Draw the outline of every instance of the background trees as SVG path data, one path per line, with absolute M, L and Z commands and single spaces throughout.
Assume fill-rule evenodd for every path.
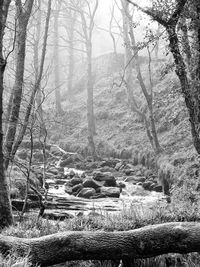
M 181 1 L 169 2 L 168 8 L 166 10 L 166 6 L 161 6 L 158 1 L 153 1 L 153 5 L 151 9 L 143 9 L 136 4 L 128 0 L 128 1 L 148 15 L 149 15 L 166 29 L 168 36 L 170 50 L 173 56 L 176 67 L 176 73 L 179 79 L 183 96 L 187 107 L 191 125 L 191 130 L 194 146 L 199 155 L 200 151 L 200 147 L 199 124 L 200 120 L 199 113 L 199 66 L 199 45 L 200 41 L 198 36 L 199 30 L 199 24 L 197 23 L 199 20 L 199 3 L 192 1 Z M 182 38 L 178 38 L 179 31 L 181 31 Z M 189 32 L 193 33 L 190 41 L 189 42 L 190 37 Z M 180 18 L 180 27 L 177 26 Z
M 173 55 L 182 91 L 188 111 L 191 126 L 194 145 L 198 153 L 200 152 L 199 125 L 200 116 L 199 103 L 199 5 L 194 1 L 166 1 L 164 6 L 158 1 L 150 1 L 150 7 L 144 8 L 131 1 L 123 0 L 114 2 L 108 18 L 100 12 L 102 6 L 105 2 L 96 0 L 70 1 L 56 1 L 51 8 L 51 1 L 15 1 L 8 16 L 12 20 L 13 26 L 5 28 L 5 34 L 2 39 L 9 34 L 12 38 L 13 43 L 4 38 L 4 48 L 8 47 L 13 53 L 13 63 L 8 59 L 6 74 L 10 80 L 10 85 L 6 79 L 4 83 L 6 89 L 13 88 L 8 102 L 8 90 L 6 90 L 4 105 L 7 110 L 7 120 L 4 124 L 4 132 L 5 166 L 8 170 L 22 144 L 23 138 L 30 140 L 32 136 L 41 140 L 43 135 L 43 142 L 58 143 L 73 153 L 78 152 L 85 156 L 91 155 L 95 162 L 98 152 L 102 150 L 107 156 L 132 157 L 136 150 L 147 149 L 157 154 L 163 151 L 161 147 L 167 148 L 162 133 L 170 128 L 160 127 L 160 116 L 166 125 L 165 116 L 159 114 L 162 106 L 166 99 L 172 98 L 169 92 L 160 100 L 160 93 L 159 88 L 162 78 L 160 73 L 167 60 L 157 48 L 158 37 L 165 31 L 169 42 L 169 48 Z M 138 15 L 142 16 L 138 9 L 155 20 L 146 27 L 147 17 L 139 22 Z M 171 127 L 176 126 L 183 117 L 173 114 Z M 2 76 L 4 71 L 6 54 L 2 53 Z M 166 40 L 159 40 L 162 46 L 168 49 Z M 134 134 L 138 129 L 142 129 L 141 134 Z M 38 127 L 37 131 L 33 130 L 33 125 Z M 5 2 L 5 8 L 9 6 L 9 2 Z M 108 37 L 103 40 L 103 33 Z M 177 108 L 181 114 L 183 109 Z M 147 132 L 143 136 L 144 128 Z M 128 113 L 128 107 L 132 112 Z

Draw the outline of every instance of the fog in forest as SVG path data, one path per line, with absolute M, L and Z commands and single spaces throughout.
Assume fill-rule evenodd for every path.
M 200 266 L 199 252 L 200 186 L 200 25 L 200 1 L 190 0 L 39 0 L 1 0 L 0 5 L 0 266 L 10 267 L 45 266 L 93 267 L 170 266 Z

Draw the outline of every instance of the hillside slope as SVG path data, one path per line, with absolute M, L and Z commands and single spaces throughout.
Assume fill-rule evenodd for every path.
M 150 144 L 147 138 L 145 128 L 136 114 L 131 113 L 128 107 L 125 85 L 118 86 L 121 82 L 121 72 L 115 68 L 115 72 L 105 75 L 96 75 L 96 80 L 94 86 L 94 108 L 96 120 L 96 129 L 97 135 L 95 136 L 96 146 L 99 153 L 103 151 L 108 155 L 112 155 L 114 149 L 120 153 L 125 150 L 129 151 L 144 150 L 151 150 Z M 154 82 L 154 110 L 159 140 L 164 150 L 170 154 L 182 155 L 186 152 L 187 156 L 195 153 L 193 148 L 187 111 L 181 94 L 178 80 L 174 72 L 170 72 L 161 79 L 160 71 L 165 63 L 161 62 L 158 65 L 154 63 L 152 67 L 152 75 Z M 52 124 L 50 131 L 50 137 L 52 142 L 58 143 L 65 149 L 71 151 L 84 151 L 87 146 L 87 117 L 86 104 L 87 98 L 85 85 L 77 90 L 72 102 L 66 100 L 62 103 L 65 113 L 62 117 L 56 118 L 56 123 Z M 144 105 L 144 101 L 135 73 L 133 76 L 134 92 L 142 105 Z M 147 62 L 143 62 L 141 66 L 143 75 L 148 85 L 148 75 Z

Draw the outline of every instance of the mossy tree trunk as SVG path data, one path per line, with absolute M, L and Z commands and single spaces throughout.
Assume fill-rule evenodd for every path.
M 59 233 L 42 237 L 29 239 L 13 237 L 11 237 L 0 235 L 0 252 L 6 255 L 9 251 L 13 253 L 13 249 L 18 254 L 22 256 L 28 255 L 30 261 L 34 264 L 42 266 L 47 266 L 75 260 L 117 260 L 122 259 L 124 266 L 134 266 L 134 259 L 148 258 L 170 253 L 179 253 L 183 254 L 200 251 L 200 223 L 190 222 L 186 222 L 182 223 L 178 222 L 168 223 L 148 226 L 138 229 L 129 231 L 111 232 L 86 232 L 80 231 Z
M 0 228 L 2 228 L 9 225 L 13 223 L 12 211 L 11 206 L 9 195 L 7 180 L 5 175 L 4 168 L 3 142 L 2 116 L 3 114 L 3 97 L 4 83 L 3 85 L 4 77 L 4 73 L 6 65 L 6 61 L 3 56 L 3 40 L 5 25 L 7 18 L 8 11 L 9 7 L 11 1 L 9 0 L 7 1 L 0 1 Z

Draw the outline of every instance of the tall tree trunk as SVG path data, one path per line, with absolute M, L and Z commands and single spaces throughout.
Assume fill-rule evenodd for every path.
M 88 138 L 89 144 L 91 151 L 92 156 L 95 160 L 96 156 L 96 152 L 94 143 L 95 125 L 94 113 L 93 106 L 93 88 L 92 69 L 92 43 L 90 42 L 88 42 L 87 47 L 87 111 L 88 129 Z
M 61 85 L 60 80 L 60 67 L 59 52 L 58 47 L 59 31 L 58 22 L 60 7 L 60 3 L 56 6 L 58 7 L 54 15 L 54 71 L 55 77 L 54 75 L 55 83 L 55 94 L 56 106 L 56 110 L 57 114 L 62 114 L 63 112 L 61 105 L 61 101 L 60 88 Z
M 7 14 L 9 7 L 11 1 L 0 1 L 0 228 L 6 227 L 7 226 L 13 223 L 11 204 L 9 196 L 8 186 L 7 181 L 4 170 L 4 165 L 3 144 L 3 131 L 2 126 L 3 106 L 3 94 L 4 84 L 3 86 L 4 71 L 6 66 L 6 62 L 3 57 L 3 41 L 4 29 L 7 17 Z
M 39 56 L 40 46 L 41 28 L 42 17 L 41 4 L 41 0 L 38 0 L 38 7 L 37 16 L 36 21 L 37 19 L 36 34 L 34 48 L 34 60 L 35 78 L 35 84 L 37 83 L 40 69 L 39 66 Z M 43 131 L 44 133 L 46 128 L 44 119 L 43 104 L 42 92 L 41 85 L 37 90 L 36 96 L 37 108 L 38 118 L 40 126 L 40 131 L 42 135 Z M 48 18 L 48 15 L 47 16 Z
M 74 39 L 75 29 L 75 22 L 76 16 L 75 11 L 72 16 L 71 14 L 71 22 L 68 36 L 69 40 L 69 44 L 68 53 L 69 57 L 68 70 L 68 93 L 69 101 L 72 97 L 73 95 L 73 91 L 72 85 L 73 85 L 74 67 L 74 45 L 75 37 Z
M 187 77 L 186 68 L 184 61 L 179 48 L 178 42 L 178 38 L 174 26 L 173 28 L 172 26 L 167 28 L 168 36 L 169 34 L 170 49 L 173 55 L 175 61 L 176 67 L 176 73 L 179 78 L 183 95 L 184 95 L 186 106 L 188 110 L 190 123 L 191 123 L 191 130 L 194 146 L 199 155 L 200 153 L 200 133 L 199 129 L 200 119 L 200 107 L 198 99 L 200 99 L 200 85 L 198 80 L 194 80 L 190 86 L 190 84 Z
M 13 145 L 15 138 L 19 116 L 22 97 L 23 86 L 24 72 L 25 59 L 26 41 L 26 35 L 27 27 L 31 12 L 34 0 L 27 0 L 23 6 L 21 0 L 17 0 L 16 3 L 16 8 L 17 12 L 16 16 L 17 20 L 17 34 L 16 38 L 17 52 L 17 60 L 16 65 L 15 80 L 13 90 L 14 92 L 12 104 L 12 109 L 10 114 L 9 123 L 6 135 L 5 144 L 6 151 L 5 166 L 6 170 L 8 167 Z
M 14 157 L 17 150 L 22 141 L 26 131 L 31 113 L 33 105 L 34 105 L 36 93 L 40 90 L 43 72 L 45 59 L 46 53 L 47 41 L 49 28 L 49 24 L 51 12 L 51 1 L 53 0 L 49 0 L 48 3 L 48 7 L 46 19 L 45 28 L 44 38 L 40 64 L 39 71 L 37 76 L 37 80 L 35 82 L 27 108 L 25 113 L 25 117 L 22 125 L 19 131 L 18 137 L 17 138 L 13 146 L 11 154 L 11 158 L 13 158 Z M 44 129 L 44 125 L 43 124 L 42 129 Z M 44 130 L 45 132 L 46 134 L 46 130 Z

